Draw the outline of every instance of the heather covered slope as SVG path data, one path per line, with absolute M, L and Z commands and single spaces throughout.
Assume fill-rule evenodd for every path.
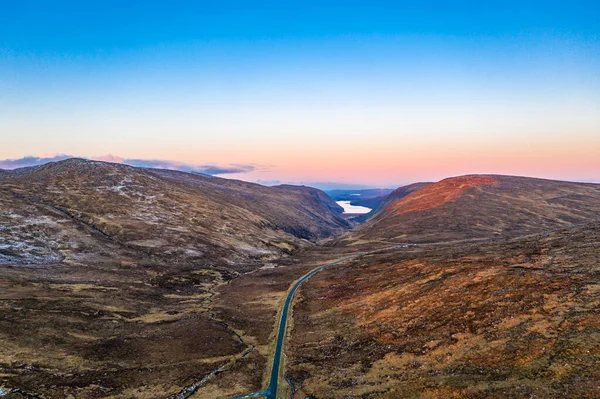
M 335 214 L 339 214 L 343 213 L 343 208 L 339 205 L 328 195 L 324 191 L 307 186 L 299 185 L 291 185 L 288 184 L 275 186 L 273 188 L 277 189 L 286 190 L 290 190 L 298 193 L 302 193 L 313 198 L 312 200 L 313 202 L 317 201 L 325 205 L 329 210 Z
M 600 302 L 600 224 L 592 224 L 515 239 L 500 239 L 485 243 L 460 243 L 412 247 L 370 256 L 320 272 L 303 285 L 294 310 L 294 320 L 288 352 L 288 378 L 295 384 L 297 397 L 340 398 L 354 397 L 379 399 L 410 398 L 600 398 L 600 318 L 597 313 Z
M 76 263 L 82 260 L 95 261 L 110 253 L 112 257 L 128 251 L 108 239 L 90 226 L 76 221 L 67 214 L 49 206 L 26 199 L 7 190 L 0 190 L 0 264 L 43 264 L 60 262 L 64 261 Z
M 55 399 L 70 397 L 163 399 L 181 392 L 202 380 L 210 373 L 249 354 L 248 359 L 261 358 L 229 325 L 230 321 L 213 317 L 213 301 L 218 287 L 228 285 L 244 273 L 273 268 L 295 250 L 315 246 L 312 242 L 345 230 L 348 224 L 337 216 L 334 204 L 319 190 L 293 187 L 271 188 L 249 183 L 171 171 L 140 169 L 122 165 L 73 159 L 52 164 L 6 172 L 0 178 L 0 388 L 8 398 L 37 397 Z
M 430 242 L 504 236 L 518 236 L 586 222 L 600 217 L 600 185 L 594 184 L 575 183 L 520 177 L 489 175 L 474 175 L 450 178 L 423 187 L 391 203 L 377 215 L 351 233 L 344 242 L 368 242 L 379 241 L 402 242 Z
M 343 232 L 349 225 L 337 215 L 326 195 L 314 189 L 271 188 L 249 183 L 171 171 L 141 169 L 123 165 L 74 159 L 64 161 L 5 173 L 0 180 L 0 190 L 13 201 L 40 205 L 58 212 L 89 227 L 109 239 L 127 247 L 182 259 L 206 259 L 212 263 L 236 263 L 244 260 L 276 256 L 305 244 L 304 240 L 315 240 Z
M 360 222 L 363 222 L 374 217 L 383 211 L 392 203 L 405 197 L 413 192 L 418 190 L 432 183 L 424 182 L 419 182 L 400 187 L 394 190 L 377 205 L 372 211 L 367 214 L 357 217 L 353 220 Z
M 391 192 L 380 205 L 378 208 L 374 209 L 374 213 L 376 214 L 388 207 L 392 203 L 401 199 L 414 192 L 433 183 L 427 182 L 420 182 L 418 183 L 414 183 L 400 187 Z

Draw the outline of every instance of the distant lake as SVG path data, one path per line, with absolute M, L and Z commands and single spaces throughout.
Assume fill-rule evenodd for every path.
M 344 213 L 349 214 L 364 214 L 369 213 L 372 209 L 367 207 L 351 205 L 350 201 L 337 201 L 336 203 L 342 207 L 343 209 L 344 207 Z

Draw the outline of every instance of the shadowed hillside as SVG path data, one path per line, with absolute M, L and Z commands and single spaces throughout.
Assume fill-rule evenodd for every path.
M 600 217 L 600 185 L 594 184 L 575 183 L 509 176 L 473 176 L 449 178 L 423 187 L 386 205 L 377 215 L 353 231 L 344 243 L 381 241 L 402 242 L 428 242 L 504 236 L 516 236 L 543 231 L 585 222 Z
M 62 399 L 68 397 L 95 398 L 165 398 L 182 392 L 202 380 L 211 372 L 246 356 L 257 357 L 250 345 L 224 321 L 214 317 L 212 306 L 217 287 L 226 285 L 244 273 L 271 268 L 297 250 L 313 247 L 316 241 L 344 231 L 349 225 L 337 215 L 342 210 L 321 191 L 306 187 L 266 187 L 255 184 L 172 171 L 143 169 L 117 164 L 71 159 L 65 161 L 0 173 L 0 394 L 10 399 L 31 398 Z
M 1 175 L 0 186 L 5 202 L 11 198 L 20 207 L 34 203 L 36 209 L 52 210 L 93 230 L 100 236 L 130 248 L 136 248 L 152 254 L 185 259 L 209 259 L 211 263 L 220 262 L 225 264 L 249 258 L 262 258 L 281 255 L 305 244 L 304 240 L 316 240 L 339 233 L 348 227 L 348 223 L 336 215 L 342 210 L 321 191 L 310 188 L 284 187 L 272 188 L 250 183 L 173 171 L 141 169 L 124 165 L 74 159 L 12 171 Z M 18 246 L 13 246 L 12 250 L 18 252 Z

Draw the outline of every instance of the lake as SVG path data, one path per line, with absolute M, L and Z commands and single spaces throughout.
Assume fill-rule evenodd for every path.
M 369 213 L 372 209 L 367 207 L 361 206 L 351 205 L 351 201 L 337 201 L 335 202 L 343 208 L 344 208 L 344 213 L 347 214 L 364 214 Z

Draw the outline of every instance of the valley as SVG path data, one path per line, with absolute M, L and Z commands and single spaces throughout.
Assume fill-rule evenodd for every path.
M 343 209 L 322 191 L 302 186 L 266 186 L 181 172 L 71 159 L 43 166 L 2 172 L 0 181 L 0 389 L 6 398 L 228 398 L 243 396 L 332 398 L 345 397 L 370 398 L 597 397 L 600 360 L 598 317 L 600 185 L 500 176 L 463 176 L 432 183 L 420 183 L 393 190 L 358 221 L 343 218 Z
M 43 1 L 2 1 L 0 24 L 0 399 L 600 399 L 600 1 Z
M 315 246 L 315 241 L 349 227 L 338 215 L 342 210 L 324 194 L 310 188 L 289 186 L 272 188 L 235 181 L 162 170 L 151 170 L 98 162 L 72 159 L 39 167 L 6 172 L 0 182 L 1 213 L 0 282 L 0 385 L 9 398 L 39 396 L 46 398 L 83 397 L 163 397 L 179 394 L 214 370 L 245 354 L 249 347 L 227 323 L 213 315 L 212 305 L 218 289 L 244 274 L 271 267 L 280 259 L 301 248 Z

